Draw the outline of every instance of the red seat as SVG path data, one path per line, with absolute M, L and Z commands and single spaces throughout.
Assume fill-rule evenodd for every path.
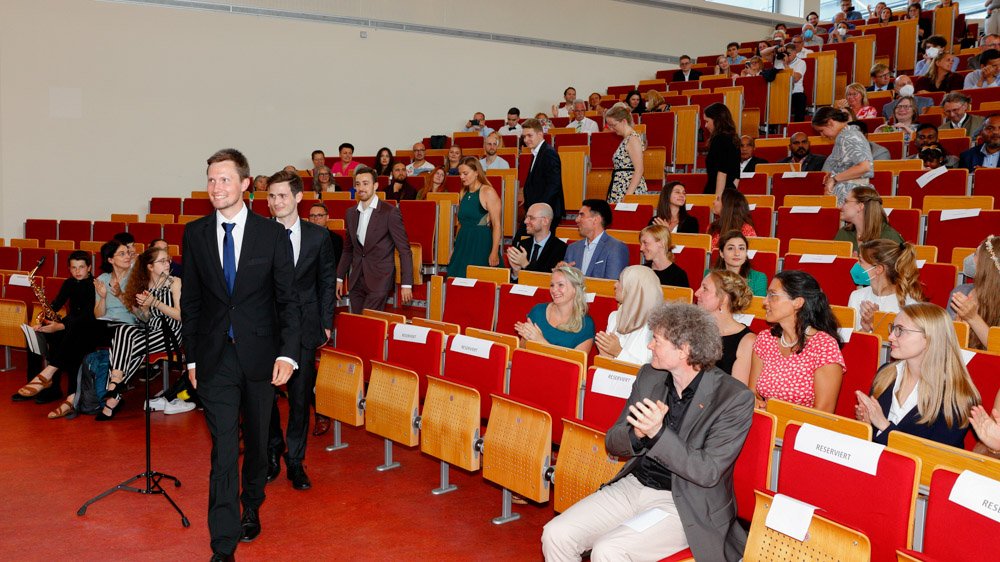
M 967 362 L 966 367 L 975 386 L 980 394 L 982 402 L 989 411 L 989 405 L 993 404 L 996 396 L 1000 391 L 1000 355 L 993 353 L 976 351 Z M 974 432 L 970 431 L 966 436 L 966 448 L 971 450 L 976 441 Z
M 689 215 L 693 216 L 698 222 L 699 233 L 706 233 L 711 222 L 710 218 L 711 210 L 709 206 L 692 206 L 688 211 Z
M 788 495 L 824 510 L 832 517 L 867 534 L 871 541 L 873 560 L 895 560 L 895 549 L 910 547 L 919 473 L 919 461 L 887 449 L 883 449 L 874 475 L 829 461 L 795 449 L 795 442 L 802 428 L 797 422 L 790 422 L 785 430 L 779 471 L 777 492 Z
M 64 240 L 70 240 L 75 241 L 79 246 L 79 242 L 92 239 L 91 234 L 92 223 L 88 220 L 61 220 L 59 223 L 59 239 Z
M 619 85 L 615 86 L 607 86 L 607 95 L 614 96 L 619 96 L 624 95 L 636 89 L 635 85 Z
M 27 219 L 25 222 L 25 237 L 37 239 L 40 243 L 45 240 L 54 239 L 58 239 L 57 230 L 57 221 L 53 219 Z
M 881 338 L 877 335 L 859 332 L 852 332 L 849 340 L 841 349 L 846 366 L 834 414 L 854 419 L 857 402 L 855 391 L 860 391 L 866 395 L 870 395 L 872 382 L 875 374 L 880 364 Z
M 154 197 L 150 199 L 149 210 L 150 213 L 173 214 L 176 220 L 177 216 L 181 214 L 181 198 L 177 197 Z
M 388 323 L 383 319 L 364 316 L 345 312 L 335 314 L 334 320 L 335 334 L 334 339 L 336 348 L 344 352 L 355 355 L 362 359 L 366 381 L 368 380 L 371 370 L 371 360 L 385 361 L 385 352 Z
M 925 298 L 930 302 L 947 309 L 950 293 L 957 283 L 957 269 L 955 265 L 948 263 L 925 263 L 919 270 L 919 276 Z
M 743 102 L 744 109 L 756 108 L 760 110 L 762 121 L 765 113 L 768 106 L 767 102 L 768 96 L 768 84 L 762 76 L 755 76 L 751 77 L 739 77 L 734 80 L 734 85 L 744 87 L 743 97 L 744 103 Z
M 20 249 L 16 247 L 0 246 L 0 270 L 7 270 L 16 271 L 20 270 Z
M 745 195 L 767 195 L 767 175 L 762 173 L 756 173 L 750 177 L 741 177 L 739 180 L 739 191 Z M 777 160 L 768 160 L 771 162 L 775 162 Z
M 33 304 L 37 302 L 34 292 L 30 287 L 9 284 L 9 276 L 3 276 L 5 277 L 3 298 L 11 300 L 17 300 L 25 303 L 30 311 Z M 44 278 L 37 277 L 37 282 L 44 284 Z
M 593 321 L 595 326 L 595 332 L 605 331 L 607 327 L 607 321 L 610 314 L 618 308 L 618 304 L 614 297 L 601 295 L 594 295 L 594 300 L 588 303 L 588 313 Z M 592 349 L 596 349 L 596 344 Z
M 737 516 L 744 521 L 751 521 L 755 507 L 754 490 L 769 490 L 772 466 L 772 453 L 775 444 L 776 424 L 773 416 L 757 409 L 753 415 L 751 427 L 735 464 L 733 472 L 735 498 L 737 507 Z
M 772 227 L 773 208 L 760 206 L 756 206 L 751 209 L 751 216 L 756 234 L 761 237 L 773 237 Z
M 832 240 L 840 226 L 840 211 L 836 208 L 821 208 L 818 213 L 792 213 L 792 207 L 779 207 L 777 218 L 776 237 L 780 239 L 782 248 L 787 250 L 789 242 L 792 238 L 797 238 L 821 240 Z
M 44 248 L 21 248 L 21 269 L 25 271 L 29 271 L 35 267 L 40 258 L 44 258 L 45 262 L 41 266 L 35 274 L 42 277 L 53 276 L 58 268 L 56 261 L 56 254 L 54 249 Z
M 997 233 L 997 225 L 1000 225 L 1000 210 L 989 210 L 979 211 L 979 216 L 941 221 L 942 210 L 928 212 L 924 244 L 938 246 L 940 256 L 951 256 L 954 247 L 961 247 L 976 248 L 988 235 Z
M 568 133 L 555 136 L 552 142 L 556 148 L 564 146 L 589 146 L 589 133 Z
M 181 246 L 183 243 L 183 234 L 186 225 L 182 224 L 163 224 L 163 237 L 167 242 L 168 244 Z
M 328 200 L 324 202 L 328 209 L 330 219 L 337 219 L 344 220 L 348 209 L 358 205 L 356 201 L 348 199 L 335 199 L 333 200 Z
M 271 217 L 270 210 L 266 198 L 258 198 L 250 202 L 250 208 L 255 213 L 266 218 Z M 298 208 L 300 218 L 303 214 L 302 207 L 301 204 Z M 308 206 L 304 212 L 308 215 Z
M 598 371 L 598 367 L 590 366 L 587 371 L 586 385 L 584 391 L 583 413 L 582 420 L 604 433 L 613 426 L 626 405 L 627 396 L 618 396 L 602 391 L 595 391 L 594 378 Z M 610 375 L 617 378 L 630 380 L 634 382 L 635 374 L 606 369 L 600 369 L 604 371 L 610 371 Z M 628 383 L 629 389 L 632 383 Z
M 869 26 L 863 33 L 866 35 L 872 35 L 876 36 L 875 47 L 875 57 L 879 58 L 885 57 L 889 60 L 888 65 L 891 69 L 895 67 L 895 59 L 897 47 L 898 29 L 895 27 L 887 27 Z M 881 107 L 877 108 L 880 116 L 882 114 Z M 911 69 L 897 69 L 897 71 L 902 70 L 913 70 Z
M 474 137 L 459 137 L 454 140 L 453 144 L 457 145 L 463 148 L 463 150 L 470 149 L 479 149 L 483 148 L 484 142 L 482 137 L 478 136 Z
M 831 304 L 844 306 L 848 304 L 850 294 L 855 288 L 850 273 L 851 268 L 857 263 L 857 259 L 853 258 L 836 257 L 832 263 L 801 263 L 802 256 L 797 254 L 785 254 L 784 259 L 784 265 L 783 270 L 800 270 L 808 273 L 816 279 Z
M 584 383 L 583 367 L 575 362 L 537 352 L 521 349 L 515 349 L 512 356 L 508 394 L 510 398 L 528 403 L 546 411 L 552 416 L 553 443 L 559 443 L 562 435 L 562 418 L 572 419 L 579 418 L 581 413 L 580 390 Z
M 1000 168 L 977 168 L 974 173 L 973 182 L 973 195 L 986 195 L 994 197 L 994 209 L 1000 208 Z
M 847 73 L 847 84 L 854 82 L 855 54 L 855 44 L 850 42 L 845 43 L 827 43 L 821 49 L 821 51 L 836 51 L 836 67 L 838 73 Z
M 500 286 L 495 332 L 517 336 L 514 326 L 516 322 L 524 322 L 529 312 L 535 305 L 550 302 L 550 296 L 546 289 L 536 287 L 528 290 L 535 290 L 532 295 L 515 294 L 511 292 L 516 286 L 512 284 L 504 284 Z M 521 290 L 525 290 L 525 286 L 518 286 Z
M 824 195 L 824 189 L 823 181 L 827 174 L 824 172 L 806 172 L 805 177 L 785 177 L 787 174 L 773 174 L 772 179 L 771 193 L 775 198 L 775 202 L 778 207 L 784 206 L 784 199 L 786 195 Z M 828 237 L 833 238 L 832 234 Z
M 638 205 L 636 209 L 628 211 L 624 210 L 618 210 L 619 204 L 614 204 L 612 208 L 613 217 L 611 226 L 617 230 L 629 230 L 636 231 L 641 230 L 650 224 L 655 210 L 653 206 L 647 205 Z
M 480 280 L 463 280 L 456 284 L 456 278 L 449 278 L 445 290 L 443 321 L 458 324 L 463 330 L 470 327 L 493 331 L 496 312 L 496 283 Z M 467 282 L 474 282 L 473 286 L 463 286 Z
M 646 124 L 646 139 L 648 147 L 662 147 L 666 149 L 666 165 L 673 165 L 676 133 L 676 115 L 671 112 L 654 112 L 641 115 L 641 123 Z M 682 105 L 687 105 L 687 100 L 685 99 Z M 674 104 L 673 100 L 666 103 Z
M 590 134 L 591 160 L 592 168 L 603 169 L 613 168 L 612 157 L 622 140 L 616 133 L 610 132 L 599 132 Z
M 679 253 L 676 247 L 673 254 L 675 263 L 688 275 L 689 286 L 696 291 L 707 267 L 706 261 L 707 253 L 703 248 L 691 247 L 683 247 Z
M 95 221 L 93 224 L 92 239 L 96 241 L 109 241 L 118 233 L 126 232 L 126 223 L 117 221 Z
M 420 244 L 422 249 L 422 264 L 436 264 L 437 248 L 438 214 L 438 205 L 436 201 L 400 201 L 400 209 L 410 244 Z
M 769 163 L 776 163 L 789 156 L 787 144 L 783 146 L 760 146 L 755 148 L 754 155 L 764 160 Z M 741 184 L 741 192 L 742 188 L 742 181 Z
M 893 172 L 889 171 L 876 171 L 873 178 L 870 179 L 870 184 L 880 195 L 885 196 L 892 195 L 893 185 Z
M 128 232 L 134 236 L 137 242 L 147 244 L 152 240 L 163 237 L 163 232 L 162 225 L 158 223 L 154 223 L 136 222 L 127 224 Z
M 389 328 L 387 343 L 386 358 L 389 363 L 414 371 L 419 376 L 420 395 L 421 401 L 427 392 L 427 376 L 441 377 L 442 363 L 442 356 L 446 337 L 442 331 L 416 326 L 392 323 Z M 421 343 L 408 336 L 417 333 L 424 333 L 425 341 Z
M 192 215 L 207 215 L 215 211 L 210 201 L 206 198 L 183 198 L 183 214 Z
M 917 244 L 920 239 L 921 221 L 921 213 L 920 209 L 912 208 L 910 209 L 886 209 L 888 222 L 906 241 Z
M 932 180 L 921 188 L 917 183 L 917 179 L 927 172 L 914 170 L 900 171 L 897 177 L 897 188 L 896 195 L 912 197 L 912 207 L 916 209 L 923 208 L 924 197 L 928 195 L 963 196 L 968 194 L 968 171 L 964 169 L 952 169 Z
M 491 394 L 504 394 L 508 361 L 508 350 L 505 346 L 481 339 L 458 335 L 449 337 L 444 356 L 443 378 L 452 382 L 472 387 L 478 390 L 481 396 L 481 419 L 488 419 L 491 409 L 492 401 Z M 471 341 L 478 348 L 489 349 L 488 358 L 481 357 L 465 349 L 462 344 Z

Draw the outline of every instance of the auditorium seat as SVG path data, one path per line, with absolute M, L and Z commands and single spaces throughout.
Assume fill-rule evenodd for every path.
M 453 278 L 448 279 L 445 291 L 443 321 L 458 324 L 461 328 L 474 327 L 492 331 L 496 312 L 496 284 L 491 282 L 465 278 Z
M 21 248 L 21 269 L 25 271 L 30 271 L 34 269 L 40 259 L 44 258 L 45 262 L 39 268 L 36 273 L 37 276 L 44 277 L 53 276 L 58 269 L 56 262 L 56 251 L 48 248 Z
M 986 195 L 993 196 L 995 208 L 1000 205 L 1000 168 L 984 168 L 980 167 L 975 170 L 974 175 L 972 193 L 974 195 Z
M 547 289 L 525 285 L 504 284 L 500 286 L 499 299 L 497 310 L 496 331 L 504 334 L 517 335 L 514 326 L 516 322 L 522 322 L 526 321 L 528 313 L 535 305 L 550 302 L 551 298 Z
M 926 300 L 947 309 L 950 293 L 956 285 L 957 269 L 952 263 L 928 263 L 919 266 L 918 274 Z
M 481 455 L 477 449 L 481 426 L 480 411 L 481 396 L 476 389 L 461 385 L 438 378 L 430 377 L 421 415 L 420 451 L 441 461 L 441 485 L 432 491 L 436 496 L 457 489 L 447 481 L 449 465 L 457 466 L 467 471 L 474 472 L 479 470 L 481 463 Z
M 968 171 L 964 169 L 951 169 L 932 179 L 922 187 L 918 183 L 918 179 L 928 173 L 924 171 L 900 171 L 897 177 L 896 195 L 908 196 L 912 197 L 912 207 L 920 209 L 924 208 L 923 201 L 924 197 L 930 195 L 947 195 L 960 196 L 968 194 Z
M 828 263 L 824 262 L 830 258 L 820 258 L 825 261 L 821 263 L 808 261 L 814 258 L 796 254 L 785 254 L 783 269 L 795 269 L 804 271 L 811 274 L 818 282 L 831 304 L 847 306 L 850 294 L 855 288 L 850 273 L 851 268 L 858 262 L 853 258 L 835 257 Z
M 26 248 L 37 248 L 42 247 L 38 239 L 30 238 L 11 238 L 9 242 L 9 246 L 15 248 L 21 249 Z
M 427 376 L 441 377 L 442 357 L 446 337 L 444 333 L 438 330 L 392 322 L 389 327 L 387 340 L 386 359 L 388 363 L 411 370 L 419 376 L 419 395 L 422 400 L 425 395 L 427 388 Z
M 395 365 L 373 360 L 370 380 L 365 397 L 365 428 L 369 432 L 384 438 L 384 462 L 375 470 L 384 471 L 399 467 L 400 463 L 393 460 L 392 453 L 392 443 L 398 443 L 406 447 L 416 447 L 419 443 L 419 431 L 417 425 L 419 413 L 419 396 L 420 380 L 415 372 Z
M 174 215 L 175 217 L 181 214 L 182 202 L 180 197 L 151 197 L 149 205 L 149 213 L 168 213 Z
M 646 205 L 637 205 L 633 208 L 633 204 L 620 203 L 611 206 L 613 215 L 612 224 L 616 230 L 626 230 L 639 231 L 649 225 L 655 211 L 654 207 Z
M 583 421 L 602 431 L 607 431 L 616 421 L 626 405 L 627 394 L 639 370 L 640 366 L 617 362 L 613 367 L 601 367 L 594 365 L 588 368 L 583 400 Z
M 53 219 L 25 219 L 25 238 L 34 238 L 39 240 L 52 239 L 58 239 L 57 230 L 57 221 Z
M 341 312 L 335 315 L 334 338 L 336 349 L 358 356 L 363 362 L 366 381 L 370 373 L 372 360 L 385 361 L 385 350 L 388 325 L 385 320 L 346 312 Z
M 114 235 L 126 231 L 126 223 L 115 221 L 94 221 L 92 232 L 92 240 L 103 243 L 112 239 Z
M 458 335 L 448 337 L 444 357 L 444 366 L 442 378 L 447 381 L 467 386 L 475 389 L 481 394 L 481 419 L 489 418 L 492 402 L 490 395 L 506 393 L 508 360 L 511 350 L 504 345 L 480 338 Z
M 609 455 L 605 447 L 605 432 L 590 424 L 576 420 L 564 418 L 558 461 L 555 468 L 553 507 L 557 513 L 563 512 L 575 503 L 593 493 L 620 471 L 625 461 Z
M 911 208 L 903 209 L 899 208 L 893 209 L 886 208 L 887 218 L 889 224 L 908 242 L 916 244 L 920 241 L 922 226 L 922 217 L 920 209 Z
M 423 249 L 422 256 L 422 265 L 432 265 L 436 263 L 437 249 L 438 217 L 438 206 L 436 201 L 401 201 L 399 206 L 410 243 L 420 244 Z
M 183 243 L 183 236 L 185 224 L 163 224 L 163 234 L 162 238 L 166 240 L 169 245 L 176 245 L 181 246 Z
M 513 399 L 538 407 L 548 412 L 552 417 L 552 441 L 558 444 L 562 434 L 562 418 L 579 418 L 581 413 L 581 393 L 584 383 L 583 367 L 578 363 L 529 350 L 519 349 L 513 351 L 511 363 L 508 396 Z
M 955 247 L 978 247 L 987 235 L 996 233 L 996 225 L 1000 224 L 1000 210 L 983 210 L 976 213 L 969 212 L 976 216 L 955 216 L 963 211 L 932 211 L 927 214 L 924 244 L 937 246 L 942 256 L 949 256 Z
M 838 400 L 834 411 L 837 415 L 849 418 L 854 417 L 857 403 L 855 391 L 860 391 L 866 395 L 870 395 L 872 383 L 876 372 L 881 363 L 881 357 L 882 339 L 877 335 L 863 332 L 851 331 L 841 350 L 845 362 L 846 368 L 841 384 Z
M 827 173 L 823 172 L 786 172 L 779 174 L 774 174 L 771 179 L 771 187 L 770 194 L 774 196 L 779 207 L 791 206 L 783 202 L 786 195 L 824 195 L 824 189 L 823 181 Z

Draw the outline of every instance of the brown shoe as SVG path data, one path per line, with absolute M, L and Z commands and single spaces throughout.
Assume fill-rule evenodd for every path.
M 316 414 L 314 427 L 313 436 L 320 436 L 325 434 L 329 431 L 331 424 L 331 420 L 330 418 L 320 414 Z
M 76 412 L 70 399 L 66 399 L 55 409 L 48 414 L 48 419 L 56 419 L 64 417 L 69 417 L 71 418 L 76 416 Z
M 36 375 L 31 381 L 19 389 L 17 392 L 20 396 L 28 398 L 36 396 L 41 391 L 48 388 L 52 385 L 52 379 L 45 379 L 40 375 Z

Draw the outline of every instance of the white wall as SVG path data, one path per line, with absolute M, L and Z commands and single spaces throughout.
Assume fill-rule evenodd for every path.
M 499 118 L 513 104 L 526 114 L 547 108 L 570 83 L 582 94 L 651 77 L 664 64 L 538 48 L 386 30 L 370 31 L 363 41 L 356 27 L 291 20 L 94 1 L 50 0 L 0 1 L 0 237 L 22 237 L 25 217 L 106 219 L 111 212 L 145 213 L 151 195 L 179 196 L 204 186 L 204 159 L 218 148 L 236 146 L 248 156 L 254 173 L 270 173 L 289 163 L 306 168 L 310 150 L 321 146 L 332 153 L 341 141 L 353 141 L 359 154 L 373 154 L 378 147 L 407 148 L 416 138 L 458 129 L 475 110 Z M 510 0 L 503 2 L 432 0 L 421 2 L 368 1 L 363 16 L 480 30 L 673 55 L 719 51 L 727 39 L 763 36 L 767 27 L 605 0 L 583 2 Z

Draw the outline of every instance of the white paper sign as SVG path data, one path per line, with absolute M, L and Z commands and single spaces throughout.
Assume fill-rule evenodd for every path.
M 754 211 L 756 209 L 757 205 L 758 204 L 752 203 L 748 205 L 750 211 Z
M 845 344 L 850 342 L 853 332 L 853 327 L 846 327 L 844 328 L 838 328 L 839 334 L 842 340 Z
M 733 317 L 736 321 L 749 327 L 754 319 L 754 315 L 750 314 L 741 313 L 737 314 L 733 314 Z
M 885 213 L 887 217 L 891 214 L 894 209 L 890 208 L 883 208 L 883 210 Z
M 607 369 L 597 368 L 594 373 L 591 389 L 592 392 L 620 398 L 627 399 L 630 395 L 636 376 Z
M 618 203 L 615 208 L 615 211 L 633 212 L 637 211 L 638 203 Z
M 1000 481 L 995 480 L 965 469 L 958 477 L 949 495 L 949 501 L 967 508 L 996 522 L 1000 522 Z
M 452 351 L 487 359 L 489 358 L 491 349 L 493 345 L 492 341 L 461 335 L 454 335 L 450 347 Z
M 922 269 L 926 263 L 927 260 L 918 259 L 917 261 L 916 259 L 916 265 L 917 269 Z
M 666 519 L 669 515 L 667 512 L 659 508 L 651 508 L 651 509 L 623 522 L 622 525 L 626 526 L 639 533 L 646 531 L 654 525 Z
M 686 246 L 682 245 L 675 245 L 672 251 L 674 254 L 678 254 L 683 252 Z
M 560 237 L 559 239 L 565 243 L 567 243 L 569 242 L 569 238 L 567 237 Z
M 940 220 L 943 221 L 977 217 L 980 213 L 980 209 L 948 209 L 941 211 L 941 216 Z
M 690 211 L 694 206 L 694 204 L 692 203 L 687 203 L 685 204 L 686 210 Z
M 596 297 L 596 293 L 586 293 L 586 302 L 589 303 L 593 303 Z
M 757 250 L 752 249 L 748 249 L 747 252 L 748 259 L 753 259 L 757 252 Z
M 961 348 L 959 350 L 964 365 L 968 366 L 969 362 L 976 356 L 976 352 Z
M 819 206 L 792 206 L 790 212 L 793 214 L 819 214 L 821 207 Z
M 808 172 L 796 171 L 788 171 L 782 173 L 782 179 L 798 179 L 807 177 Z
M 476 279 L 459 277 L 453 277 L 452 280 L 452 286 L 470 287 L 474 287 L 477 281 Z
M 921 188 L 923 188 L 935 179 L 945 174 L 948 170 L 945 166 L 941 166 L 935 169 L 930 170 L 920 176 L 916 180 L 917 185 Z
M 872 475 L 876 475 L 879 460 L 885 446 L 808 424 L 803 424 L 796 437 L 794 450 Z
M 740 179 L 751 179 L 757 174 L 754 172 L 744 172 L 740 174 Z
M 535 292 L 537 291 L 538 287 L 520 284 L 516 284 L 511 287 L 510 294 L 520 295 L 527 296 L 534 296 Z
M 802 254 L 799 261 L 801 263 L 814 263 L 829 264 L 834 262 L 837 256 L 833 255 L 823 254 Z
M 430 328 L 405 324 L 395 324 L 393 332 L 393 339 L 399 341 L 404 341 L 421 344 L 426 343 Z
M 8 284 L 11 285 L 25 287 L 30 287 L 31 285 L 28 276 L 23 274 L 11 274 L 8 279 Z
M 765 519 L 765 527 L 791 537 L 799 541 L 804 541 L 813 517 L 816 507 L 783 494 L 775 494 Z

